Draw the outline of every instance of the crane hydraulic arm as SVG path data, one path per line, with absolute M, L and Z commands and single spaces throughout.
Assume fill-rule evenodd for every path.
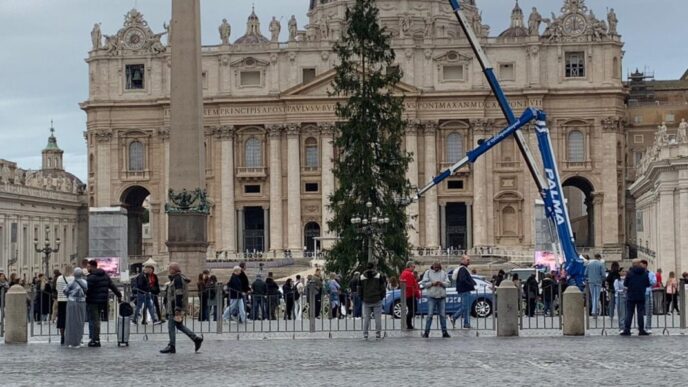
M 559 251 L 564 259 L 564 266 L 570 282 L 582 288 L 584 283 L 585 269 L 583 260 L 577 253 L 569 216 L 565 203 L 561 181 L 553 151 L 550 134 L 546 122 L 546 114 L 542 111 L 531 107 L 526 109 L 520 117 L 516 118 L 505 94 L 499 83 L 492 67 L 475 34 L 461 10 L 459 0 L 448 0 L 483 70 L 485 76 L 509 125 L 494 136 L 478 144 L 476 148 L 468 152 L 465 157 L 432 179 L 428 184 L 417 190 L 416 195 L 410 200 L 417 200 L 425 193 L 452 175 L 464 165 L 475 162 L 479 157 L 510 136 L 514 136 L 544 203 L 545 211 L 551 229 L 557 232 Z M 523 136 L 519 130 L 534 121 L 539 150 L 544 168 L 544 177 L 540 172 Z

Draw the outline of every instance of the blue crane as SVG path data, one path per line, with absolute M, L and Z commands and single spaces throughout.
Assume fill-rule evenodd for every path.
M 569 282 L 576 285 L 582 289 L 584 285 L 585 269 L 584 262 L 577 252 L 568 212 L 553 150 L 545 112 L 531 107 L 527 108 L 520 117 L 516 117 L 487 57 L 470 25 L 464 15 L 458 0 L 448 0 L 483 70 L 485 76 L 509 125 L 491 138 L 481 142 L 463 158 L 434 178 L 426 185 L 418 189 L 414 197 L 406 202 L 417 200 L 425 193 L 452 175 L 466 164 L 473 163 L 481 156 L 505 139 L 513 135 L 534 180 L 544 203 L 545 212 L 551 229 L 555 231 L 558 238 L 558 249 L 564 260 L 564 267 L 569 277 Z M 534 121 L 538 145 L 544 168 L 544 177 L 540 172 L 520 129 Z

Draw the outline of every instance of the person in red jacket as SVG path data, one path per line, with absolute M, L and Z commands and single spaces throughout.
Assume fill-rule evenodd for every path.
M 405 300 L 407 308 L 406 323 L 407 329 L 411 330 L 414 329 L 413 324 L 417 308 L 417 301 L 421 296 L 420 288 L 414 272 L 416 266 L 411 260 L 407 264 L 405 269 L 400 276 L 400 282 L 406 283 L 406 287 Z

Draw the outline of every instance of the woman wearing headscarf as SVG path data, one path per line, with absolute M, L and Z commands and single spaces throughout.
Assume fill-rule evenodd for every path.
M 82 269 L 76 268 L 73 273 L 74 279 L 67 287 L 64 291 L 68 298 L 67 307 L 65 333 L 65 338 L 64 343 L 69 347 L 80 347 L 84 332 L 84 325 L 86 318 L 86 292 L 88 288 L 87 282 L 83 277 Z

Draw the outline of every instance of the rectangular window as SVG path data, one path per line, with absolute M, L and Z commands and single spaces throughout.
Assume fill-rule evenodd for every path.
M 644 137 L 641 133 L 641 135 L 634 135 L 633 139 L 635 144 L 643 144 L 644 142 Z
M 637 124 L 641 124 L 643 122 L 642 117 L 643 116 L 635 116 L 634 119 L 634 123 Z
M 444 65 L 443 68 L 443 81 L 462 81 L 464 78 L 464 67 L 461 65 Z
M 585 78 L 585 56 L 584 52 L 568 52 L 565 56 L 565 76 L 568 78 Z
M 634 153 L 634 165 L 637 166 L 639 165 L 641 160 L 643 156 L 643 152 L 641 151 L 637 151 L 635 152 Z
M 144 89 L 145 83 L 144 84 L 145 72 L 145 66 L 142 64 L 134 64 L 125 66 L 126 82 L 126 90 L 140 90 Z
M 12 223 L 11 226 L 11 231 L 10 236 L 11 234 L 10 241 L 12 243 L 17 243 L 18 237 L 18 224 L 16 223 Z
M 507 64 L 500 64 L 500 79 L 503 81 L 511 81 L 515 80 L 514 68 L 514 64 L 513 63 L 509 63 Z
M 674 123 L 675 121 L 675 115 L 672 113 L 668 113 L 665 115 L 665 119 L 666 123 Z
M 261 71 L 242 71 L 240 75 L 240 86 L 261 86 Z
M 304 68 L 302 71 L 302 83 L 306 84 L 314 80 L 316 76 L 316 69 L 314 68 Z
M 464 188 L 464 184 L 463 180 L 448 180 L 447 185 L 448 183 L 448 189 L 453 190 L 461 190 Z
M 305 192 L 318 192 L 319 185 L 317 184 L 319 183 L 305 183 Z
M 261 192 L 261 186 L 259 185 L 245 185 L 244 188 L 244 192 L 248 194 L 257 194 Z

